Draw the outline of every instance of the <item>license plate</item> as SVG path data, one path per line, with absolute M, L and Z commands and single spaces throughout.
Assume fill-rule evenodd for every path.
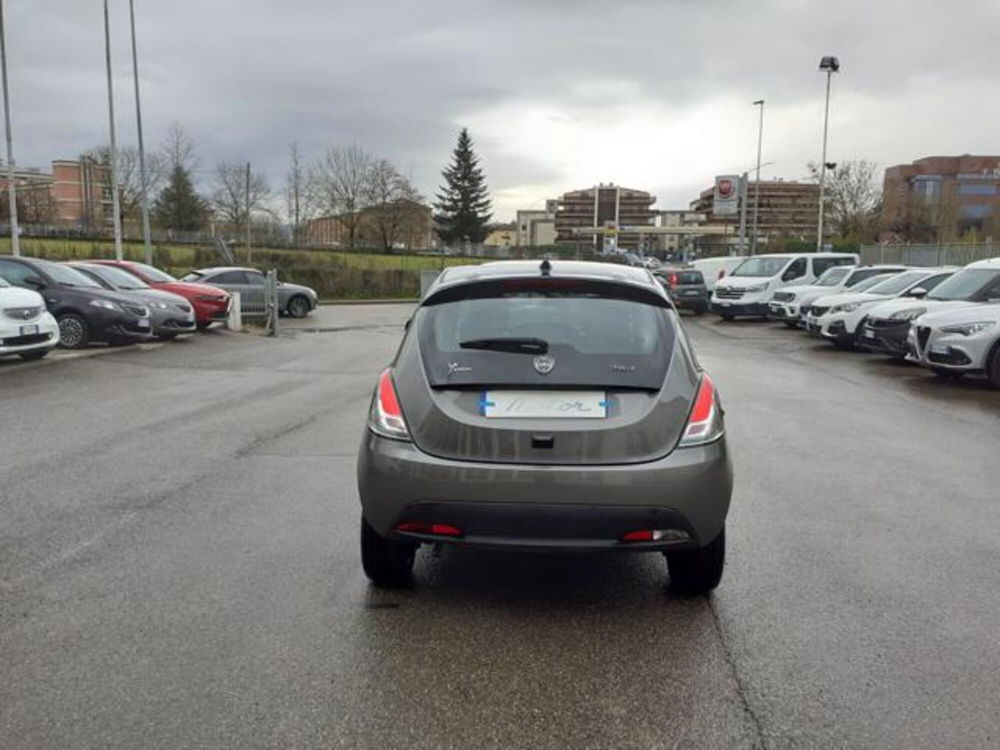
M 940 345 L 932 345 L 930 348 L 930 352 L 934 354 L 941 355 L 947 355 L 951 352 L 948 346 Z
M 683 290 L 681 295 L 688 296 L 696 296 L 699 294 L 698 290 Z
M 724 307 L 730 307 L 732 303 L 728 302 L 724 301 L 725 302 L 721 302 L 721 306 Z
M 31 335 L 37 335 L 40 329 L 38 325 L 25 325 L 20 327 L 20 335 L 24 336 Z
M 864 337 L 870 339 L 874 339 L 875 337 L 875 332 L 869 329 L 864 329 L 863 334 Z
M 607 397 L 605 391 L 540 391 L 518 390 L 487 390 L 481 393 L 479 406 L 481 414 L 488 418 L 605 418 L 607 411 Z
M 150 318 L 140 318 L 137 325 L 141 328 L 150 328 Z

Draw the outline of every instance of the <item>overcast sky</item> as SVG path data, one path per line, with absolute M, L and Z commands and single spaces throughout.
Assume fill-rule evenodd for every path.
M 816 69 L 822 54 L 839 55 L 843 69 L 833 82 L 829 160 L 868 158 L 884 166 L 934 154 L 1000 153 L 1000 106 L 995 75 L 1000 63 L 999 0 L 824 0 L 616 0 L 136 0 L 146 142 L 158 147 L 170 122 L 180 121 L 196 140 L 203 182 L 217 160 L 251 161 L 265 171 L 274 189 L 283 183 L 289 142 L 296 139 L 311 158 L 331 146 L 355 143 L 396 163 L 427 197 L 433 195 L 460 126 L 469 127 L 483 161 L 499 219 L 512 219 L 516 208 L 532 208 L 567 190 L 610 181 L 655 193 L 660 208 L 683 208 L 717 174 L 751 169 L 756 157 L 756 99 L 767 99 L 764 134 L 765 177 L 801 178 L 821 147 L 824 77 Z M 21 166 L 45 166 L 108 140 L 101 0 L 6 0 L 8 54 L 16 159 Z M 123 143 L 136 142 L 126 0 L 111 0 L 118 134 Z

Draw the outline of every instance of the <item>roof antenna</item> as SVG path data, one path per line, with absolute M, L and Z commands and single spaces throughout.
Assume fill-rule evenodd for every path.
M 548 259 L 541 261 L 540 268 L 542 276 L 550 276 L 552 266 Z

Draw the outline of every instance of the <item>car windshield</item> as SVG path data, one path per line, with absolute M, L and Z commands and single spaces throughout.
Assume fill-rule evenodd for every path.
M 149 289 L 149 285 L 134 275 L 116 267 L 108 266 L 104 266 L 95 264 L 83 266 L 85 270 L 102 279 L 117 289 L 126 290 L 134 290 Z
M 876 294 L 884 296 L 892 296 L 902 292 L 929 275 L 927 271 L 909 271 L 903 273 L 895 274 L 871 287 L 867 291 L 872 294 Z
M 870 277 L 854 285 L 850 290 L 852 292 L 865 292 L 892 277 L 892 274 L 882 274 Z
M 46 261 L 38 261 L 42 271 L 56 283 L 63 286 L 102 289 L 103 287 L 96 281 L 79 271 L 70 267 L 59 264 Z
M 996 282 L 1000 277 L 1000 269 L 988 268 L 967 268 L 956 273 L 936 287 L 926 298 L 936 300 L 965 300 L 973 297 L 987 286 Z
M 823 287 L 831 287 L 839 284 L 851 270 L 849 267 L 835 267 L 826 271 L 815 283 L 816 286 Z
M 134 263 L 133 265 L 140 273 L 157 283 L 168 283 L 177 282 L 176 278 L 152 266 L 141 263 Z
M 748 259 L 738 266 L 730 275 L 736 277 L 771 277 L 776 275 L 788 262 L 788 258 L 778 258 L 756 257 Z

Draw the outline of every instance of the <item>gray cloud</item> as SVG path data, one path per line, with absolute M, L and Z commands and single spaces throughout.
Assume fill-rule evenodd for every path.
M 333 144 L 357 143 L 392 159 L 432 196 L 459 126 L 472 120 L 492 189 L 537 204 L 556 191 L 602 180 L 641 181 L 668 205 L 682 205 L 715 173 L 745 166 L 753 159 L 754 121 L 750 100 L 768 99 L 767 158 L 782 177 L 799 177 L 818 146 L 822 78 L 815 69 L 820 54 L 839 54 L 844 70 L 836 80 L 833 145 L 842 157 L 863 156 L 887 163 L 943 151 L 993 151 L 999 105 L 990 100 L 991 75 L 1000 59 L 994 36 L 1000 4 L 986 0 L 947 4 L 926 0 L 827 3 L 816 0 L 730 1 L 452 0 L 329 3 L 325 0 L 173 0 L 168 3 L 137 0 L 147 140 L 157 144 L 172 121 L 181 121 L 196 138 L 204 170 L 219 159 L 250 160 L 266 171 L 276 188 L 283 177 L 288 143 L 295 138 L 314 157 Z M 43 166 L 54 158 L 67 158 L 107 139 L 100 3 L 71 0 L 7 0 L 8 46 L 18 162 Z M 126 0 L 112 0 L 118 120 L 122 142 L 134 142 Z M 645 142 L 601 141 L 617 123 L 632 116 Z M 552 134 L 535 140 L 532 125 L 540 116 Z M 701 130 L 691 117 L 725 118 L 729 128 L 707 120 Z M 577 160 L 559 144 L 581 143 Z M 513 206 L 501 205 L 500 216 L 509 216 Z

